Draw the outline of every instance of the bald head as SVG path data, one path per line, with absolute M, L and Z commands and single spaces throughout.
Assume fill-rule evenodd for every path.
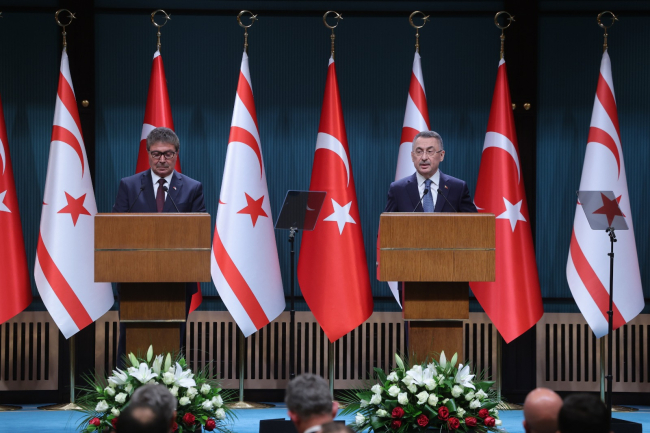
M 559 395 L 547 388 L 537 388 L 529 393 L 526 398 L 524 405 L 524 418 L 523 425 L 527 433 L 555 433 L 557 430 L 558 415 L 563 403 Z

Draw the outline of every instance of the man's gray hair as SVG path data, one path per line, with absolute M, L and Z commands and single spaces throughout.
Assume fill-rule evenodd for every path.
M 165 386 L 160 384 L 148 384 L 140 387 L 134 392 L 129 402 L 134 405 L 145 405 L 151 407 L 155 412 L 160 413 L 165 416 L 166 419 L 171 419 L 177 408 L 177 400 Z
M 173 145 L 175 147 L 175 151 L 178 152 L 179 151 L 180 143 L 178 138 L 174 131 L 169 128 L 163 127 L 159 127 L 154 129 L 148 134 L 146 147 L 148 152 L 151 146 L 159 142 Z
M 434 138 L 438 140 L 440 147 L 439 151 L 440 150 L 444 150 L 442 137 L 437 132 L 433 131 L 420 131 L 414 138 L 412 144 L 412 148 L 415 148 L 416 142 L 418 138 Z
M 298 376 L 288 384 L 285 396 L 285 402 L 289 411 L 295 413 L 302 419 L 308 419 L 317 415 L 324 415 L 332 413 L 333 405 L 332 395 L 330 393 L 328 382 L 320 376 L 309 373 L 306 373 Z

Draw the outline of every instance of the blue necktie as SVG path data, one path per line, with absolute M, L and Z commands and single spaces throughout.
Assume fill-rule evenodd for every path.
M 433 200 L 432 195 L 430 189 L 432 181 L 430 179 L 426 179 L 428 180 L 425 180 L 425 190 L 426 188 L 428 190 L 427 194 L 423 196 L 422 203 L 424 212 L 433 212 L 434 210 Z

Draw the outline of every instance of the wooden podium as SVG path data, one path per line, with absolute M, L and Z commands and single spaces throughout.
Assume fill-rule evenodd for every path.
M 409 323 L 408 356 L 415 354 L 420 362 L 435 352 L 439 353 L 444 350 L 449 358 L 456 352 L 463 361 L 463 337 L 462 320 L 469 318 L 469 294 L 468 281 L 495 281 L 495 216 L 491 214 L 463 213 L 383 213 L 380 218 L 380 259 L 379 280 L 384 281 L 404 281 L 402 296 L 403 316 Z
M 186 320 L 185 282 L 210 282 L 211 220 L 208 213 L 111 213 L 95 215 L 95 282 L 120 282 L 120 321 L 126 325 L 126 353 L 144 354 L 149 345 L 153 344 L 156 353 L 177 352 L 180 346 L 180 327 Z

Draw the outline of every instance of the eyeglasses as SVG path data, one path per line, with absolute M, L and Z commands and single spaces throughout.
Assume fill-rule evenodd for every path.
M 151 151 L 150 154 L 153 159 L 160 159 L 164 154 L 164 158 L 169 159 L 173 158 L 176 154 L 176 152 L 172 151 L 161 152 L 159 151 Z
M 432 147 L 425 150 L 419 148 L 414 151 L 413 150 L 413 154 L 419 158 L 420 158 L 426 153 L 428 157 L 432 157 L 436 154 L 441 153 L 444 151 L 442 150 L 436 150 L 436 149 Z

